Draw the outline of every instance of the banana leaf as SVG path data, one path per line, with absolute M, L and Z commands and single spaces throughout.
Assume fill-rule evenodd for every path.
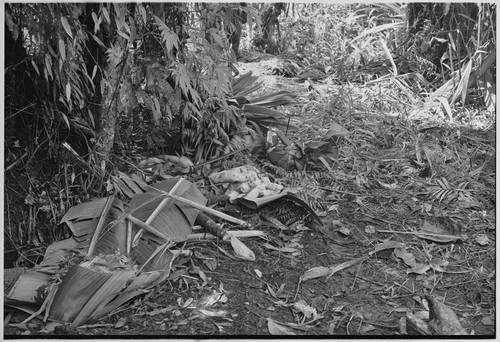
M 90 255 L 105 254 L 111 254 L 118 250 L 125 255 L 126 251 L 126 224 L 123 220 L 117 224 L 109 225 L 114 221 L 121 217 L 124 213 L 123 204 L 119 199 L 112 197 L 107 197 L 80 204 L 69 209 L 62 219 L 61 223 L 66 223 L 72 232 L 77 241 L 92 240 L 89 250 Z
M 146 193 L 135 195 L 131 200 L 129 206 L 131 209 L 133 217 L 147 224 L 172 241 L 177 242 L 185 241 L 188 235 L 191 233 L 193 225 L 199 210 L 188 205 L 177 201 L 171 197 L 167 197 L 160 192 L 150 189 Z M 207 200 L 201 193 L 195 185 L 182 178 L 177 177 L 157 183 L 151 187 L 162 191 L 169 192 L 172 190 L 172 195 L 185 198 L 202 205 L 206 204 Z

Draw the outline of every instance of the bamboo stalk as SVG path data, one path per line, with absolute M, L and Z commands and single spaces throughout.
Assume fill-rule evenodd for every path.
M 169 197 L 165 197 L 155 209 L 148 218 L 144 224 L 151 225 L 151 223 L 157 216 L 166 205 L 169 201 L 170 199 Z M 145 228 L 141 228 L 136 234 L 134 237 L 133 242 L 132 242 L 134 246 L 137 245 L 139 240 L 143 233 L 144 229 Z M 171 194 L 177 189 L 184 179 L 183 178 L 179 178 L 179 179 L 169 192 L 169 194 Z
M 249 227 L 250 225 L 245 221 L 238 219 L 226 214 L 200 204 L 191 200 L 178 196 L 171 194 L 170 193 L 156 188 L 152 186 L 142 182 L 136 182 L 156 191 L 162 194 L 173 198 L 178 201 L 189 205 L 195 208 L 213 215 L 228 221 L 242 226 L 243 227 Z
M 445 238 L 459 239 L 460 237 L 458 236 L 442 234 L 429 233 L 425 232 L 403 232 L 387 230 L 377 230 L 377 232 L 382 233 L 386 233 L 403 234 L 407 234 L 421 236 L 431 236 Z
M 231 222 L 245 227 L 251 226 L 245 221 L 238 219 L 226 214 L 211 208 L 205 206 L 198 203 L 185 198 L 170 194 L 164 191 L 158 190 L 165 195 L 169 196 L 180 202 L 187 204 L 195 208 Z
M 107 200 L 100 218 L 94 233 L 88 250 L 87 255 L 90 256 L 93 254 L 97 241 L 104 227 L 104 223 L 109 211 L 111 208 L 115 198 L 114 194 L 107 199 Z
M 170 239 L 162 233 L 157 230 L 144 222 L 128 214 L 126 217 L 129 220 L 133 223 L 153 234 L 166 240 Z

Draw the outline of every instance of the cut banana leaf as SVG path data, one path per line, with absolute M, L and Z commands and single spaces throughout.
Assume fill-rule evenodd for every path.
M 107 198 L 101 198 L 80 204 L 70 208 L 63 217 L 61 223 L 66 223 L 75 237 L 79 237 L 91 234 L 95 231 L 100 215 L 101 216 L 105 203 L 106 205 Z
M 61 283 L 53 301 L 51 310 L 48 317 L 56 321 L 72 323 L 88 302 L 97 292 L 107 280 L 111 278 L 112 274 L 97 272 L 80 266 L 71 267 Z
M 146 191 L 144 184 L 144 180 L 139 177 L 138 175 L 134 174 L 130 176 L 122 172 L 118 172 L 118 175 L 112 177 L 115 183 L 115 188 L 119 191 L 124 194 L 129 198 L 132 198 L 134 195 L 142 193 Z
M 125 255 L 126 251 L 126 223 L 122 221 L 114 225 L 109 224 L 124 215 L 123 204 L 119 199 L 113 198 L 101 198 L 89 202 L 83 203 L 69 209 L 62 219 L 61 223 L 66 223 L 71 230 L 78 241 L 83 241 L 92 238 L 98 227 L 101 228 L 94 239 L 95 243 L 92 247 L 92 255 L 103 254 L 112 254 L 118 250 Z
M 22 302 L 41 304 L 44 299 L 42 295 L 43 289 L 47 287 L 50 282 L 50 275 L 48 274 L 36 271 L 28 271 L 25 273 L 20 275 L 15 284 L 9 292 L 6 298 L 12 300 Z
M 104 307 L 113 300 L 122 295 L 122 291 L 125 287 L 129 280 L 133 278 L 136 272 L 132 270 L 125 270 L 114 273 L 107 280 L 88 301 L 74 320 L 73 323 L 76 327 L 90 321 L 94 321 L 101 317 L 96 314 L 100 314 L 99 310 Z M 111 308 L 112 311 L 114 308 Z
M 55 242 L 53 244 L 49 245 L 45 253 L 43 261 L 38 266 L 51 266 L 58 265 L 66 259 L 72 253 L 86 253 L 90 243 L 90 240 L 86 240 L 82 242 L 78 242 L 75 238 L 72 237 L 67 239 Z
M 160 244 L 153 239 L 155 238 L 148 239 L 150 234 L 146 232 L 137 247 L 134 248 L 133 252 L 133 256 L 139 265 L 143 265 L 142 270 L 147 272 L 152 271 L 170 271 L 170 269 L 174 256 L 171 251 L 167 249 L 162 251 L 158 253 L 155 253 L 160 246 Z
M 150 189 L 148 192 L 134 196 L 129 205 L 133 212 L 133 216 L 141 221 L 146 222 L 153 214 L 154 218 L 147 223 L 163 235 L 175 242 L 185 241 L 187 237 L 191 233 L 193 225 L 199 210 L 192 207 L 186 204 L 178 202 L 174 199 Z M 196 186 L 184 179 L 175 178 L 156 183 L 153 187 L 168 193 L 178 182 L 180 182 L 171 194 L 185 198 L 202 205 L 206 204 L 207 200 L 201 193 Z

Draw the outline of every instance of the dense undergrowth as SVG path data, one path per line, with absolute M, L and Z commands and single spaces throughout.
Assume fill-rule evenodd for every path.
M 216 209 L 250 222 L 252 227 L 264 231 L 266 238 L 243 241 L 257 256 L 252 262 L 235 259 L 228 245 L 218 240 L 189 240 L 181 247 L 189 256 L 174 258 L 170 279 L 102 318 L 98 324 L 60 332 L 74 334 L 270 334 L 283 332 L 273 322 L 287 322 L 300 333 L 327 335 L 416 334 L 405 327 L 410 313 L 425 309 L 422 300 L 429 293 L 456 310 L 467 333 L 494 334 L 495 301 L 496 135 L 494 41 L 496 4 L 359 4 L 200 5 L 94 5 L 83 22 L 73 13 L 90 10 L 76 5 L 28 5 L 26 13 L 34 20 L 23 26 L 27 31 L 44 28 L 50 48 L 34 43 L 26 52 L 13 35 L 6 66 L 4 224 L 4 266 L 33 268 L 43 259 L 48 246 L 71 235 L 61 217 L 77 204 L 114 194 L 123 199 L 127 197 L 119 180 L 124 174 L 154 183 L 178 174 L 198 186 L 207 198 L 227 190 L 208 181 L 209 173 L 249 164 L 301 198 L 324 222 L 314 225 L 300 212 L 278 202 L 256 210 L 214 201 Z M 86 80 L 102 77 L 103 87 L 119 82 L 108 109 L 117 113 L 116 131 L 108 158 L 103 160 L 99 146 L 99 117 L 92 111 L 106 92 L 91 95 L 82 91 L 92 84 L 65 83 L 66 58 L 76 57 Z M 109 79 L 110 67 L 98 64 L 94 75 L 92 64 L 70 48 L 69 42 L 85 47 L 97 32 L 106 32 L 106 57 L 119 73 Z M 194 313 L 207 294 L 227 297 L 217 304 L 219 316 Z M 45 326 L 35 319 L 25 326 L 16 325 L 16 315 L 10 315 L 9 334 L 38 333 Z M 22 27 L 22 6 L 13 5 L 7 9 L 7 36 Z M 299 297 L 318 312 L 313 323 L 304 323 L 305 315 L 289 307 Z M 238 61 L 231 54 L 230 43 L 238 29 L 234 18 L 245 16 Z M 303 279 L 304 274 L 320 265 L 336 268 L 326 279 Z M 143 40 L 143 47 L 128 45 L 134 33 Z M 335 267 L 358 260 L 350 270 Z M 39 15 L 57 13 L 55 21 Z M 67 15 L 71 20 L 60 20 L 59 14 Z M 185 162 L 180 167 L 171 160 Z
M 202 26 L 192 22 L 187 35 L 169 30 L 168 25 L 152 18 L 153 7 L 143 9 L 97 7 L 92 9 L 111 30 L 120 27 L 130 40 L 127 24 L 121 19 L 135 17 L 151 54 L 164 55 L 171 64 L 164 68 L 152 56 L 124 54 L 124 45 L 116 44 L 106 52 L 110 64 L 125 66 L 116 108 L 119 112 L 114 146 L 104 171 L 95 152 L 97 127 L 93 122 L 91 101 L 99 100 L 95 97 L 84 97 L 91 84 L 66 83 L 63 73 L 74 64 L 61 64 L 58 73 L 54 67 L 61 58 L 73 56 L 78 64 L 77 72 L 88 72 L 81 82 L 96 73 L 93 68 L 85 68 L 80 49 L 71 50 L 67 34 L 71 33 L 79 38 L 73 42 L 80 48 L 93 41 L 73 13 L 73 20 L 54 24 L 34 20 L 50 10 L 42 5 L 23 8 L 13 4 L 7 11 L 4 236 L 7 266 L 32 266 L 43 256 L 45 246 L 68 235 L 67 229 L 58 223 L 70 206 L 105 194 L 114 188 L 109 176 L 116 170 L 136 171 L 139 160 L 159 154 L 180 154 L 192 158 L 196 164 L 243 148 L 246 137 L 252 136 L 251 142 L 265 138 L 266 126 L 251 124 L 250 102 L 277 89 L 265 88 L 255 81 L 242 96 L 232 93 L 232 75 L 226 64 L 231 61 L 226 48 L 230 42 L 222 31 L 224 20 L 231 20 L 230 11 L 244 8 L 196 8 L 216 22 L 211 38 L 202 33 Z M 489 78 L 496 73 L 481 71 L 493 43 L 495 5 L 428 5 L 419 8 L 400 7 L 395 5 L 362 5 L 290 4 L 279 18 L 281 31 L 262 49 L 274 44 L 276 56 L 269 67 L 273 73 L 295 77 L 310 91 L 294 99 L 294 106 L 274 103 L 289 94 L 278 94 L 261 105 L 280 111 L 261 111 L 253 114 L 266 114 L 253 121 L 265 119 L 279 123 L 285 132 L 288 123 L 299 125 L 299 130 L 289 131 L 298 144 L 314 138 L 321 129 L 334 121 L 366 141 L 360 148 L 374 143 L 380 149 L 408 135 L 422 135 L 411 128 L 416 120 L 436 119 L 436 126 L 443 127 L 442 122 L 448 122 L 442 137 L 437 138 L 444 145 L 451 139 L 462 139 L 452 133 L 459 123 L 490 130 L 494 119 Z M 394 119 L 394 128 L 353 128 L 351 123 L 369 114 L 390 113 Z M 257 34 L 254 30 L 243 29 L 242 60 L 249 62 L 260 55 L 251 41 Z M 32 37 L 30 48 L 25 50 L 27 37 L 14 34 L 24 27 L 29 32 L 44 27 L 57 34 Z M 446 29 L 467 26 L 481 28 L 479 37 L 465 30 L 460 38 Z M 247 21 L 258 27 L 258 6 L 247 9 Z M 163 8 L 174 19 L 185 14 L 186 6 Z M 57 6 L 51 10 L 70 15 L 78 7 Z M 52 51 L 36 43 L 38 38 L 52 42 Z M 358 151 L 355 148 L 342 152 L 339 161 Z M 419 165 L 434 157 L 417 155 Z M 418 140 L 399 142 L 403 150 Z M 415 14 L 435 13 L 428 21 Z M 334 82 L 335 88 L 326 88 L 320 85 Z M 464 13 L 470 15 L 464 24 L 461 19 Z M 32 18 L 22 23 L 23 14 Z M 97 74 L 106 74 L 99 65 Z M 245 159 L 245 152 L 234 155 Z M 221 9 L 230 19 L 220 16 Z

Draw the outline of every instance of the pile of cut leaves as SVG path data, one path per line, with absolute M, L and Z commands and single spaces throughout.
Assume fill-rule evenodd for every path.
M 205 206 L 208 201 L 196 185 L 181 177 L 171 178 L 149 185 L 137 175 L 128 176 L 122 172 L 113 177 L 115 189 L 131 200 L 126 204 L 115 195 L 90 201 L 70 208 L 61 221 L 70 227 L 73 237 L 54 243 L 47 248 L 43 261 L 32 270 L 14 270 L 6 272 L 7 283 L 10 288 L 5 303 L 8 313 L 6 321 L 11 326 L 23 329 L 49 333 L 60 327 L 65 331 L 99 320 L 137 296 L 144 294 L 167 280 L 176 280 L 187 272 L 183 264 L 191 256 L 192 250 L 176 249 L 188 240 L 211 237 L 230 241 L 235 257 L 255 261 L 255 254 L 238 238 L 261 236 L 265 233 L 256 230 L 248 231 L 243 230 L 231 231 L 224 229 L 203 212 L 207 212 L 242 227 L 249 227 L 246 222 Z M 250 166 L 245 166 L 212 174 L 210 178 L 213 183 L 234 184 L 227 191 L 232 202 L 238 202 L 254 209 L 280 198 L 293 200 L 306 209 L 319 220 L 315 213 L 302 201 L 265 177 L 261 177 L 257 169 Z M 205 233 L 192 233 L 195 222 L 197 228 L 205 228 Z M 20 320 L 19 312 L 26 317 Z
M 23 322 L 10 324 L 18 328 L 49 332 L 61 324 L 76 327 L 100 319 L 133 298 L 168 279 L 179 277 L 179 273 L 172 273 L 172 269 L 179 268 L 174 263 L 177 257 L 191 252 L 171 248 L 188 239 L 201 209 L 214 213 L 215 211 L 205 207 L 207 200 L 195 185 L 183 178 L 178 177 L 147 185 L 139 179 L 129 178 L 122 174 L 120 180 L 132 196 L 127 205 L 115 196 L 97 199 L 72 207 L 65 215 L 62 222 L 67 224 L 73 233 L 71 238 L 53 243 L 47 248 L 43 261 L 36 267 L 19 275 L 7 296 L 4 306 L 30 314 Z M 236 237 L 232 236 L 232 242 L 240 256 L 247 251 Z M 219 213 L 224 217 L 244 226 L 244 222 Z M 11 312 L 7 318 L 7 323 L 15 312 Z M 226 232 L 222 237 L 230 238 Z M 7 281 L 11 278 L 6 272 Z
M 138 183 L 130 181 L 137 193 L 127 206 L 115 196 L 97 199 L 73 207 L 64 215 L 63 222 L 67 224 L 73 233 L 71 238 L 53 243 L 47 248 L 43 261 L 35 268 L 26 272 L 19 277 L 7 296 L 5 305 L 29 313 L 29 317 L 16 326 L 25 328 L 31 323 L 35 329 L 40 323 L 36 317 L 44 312 L 43 321 L 54 322 L 44 328 L 48 332 L 57 324 L 61 323 L 76 326 L 101 318 L 132 298 L 144 293 L 151 287 L 169 278 L 174 258 L 183 251 L 170 250 L 170 246 L 187 239 L 199 211 L 185 202 L 203 206 L 207 200 L 193 184 L 181 178 L 176 178 L 157 183 L 144 189 L 139 188 Z

